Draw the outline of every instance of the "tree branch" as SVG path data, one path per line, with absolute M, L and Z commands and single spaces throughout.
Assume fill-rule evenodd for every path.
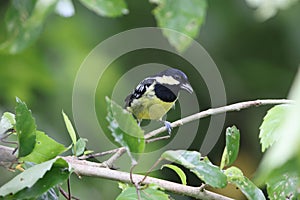
M 242 102 L 237 103 L 221 107 L 216 108 L 212 108 L 189 116 L 178 120 L 171 123 L 172 128 L 184 125 L 185 124 L 196 120 L 202 118 L 213 115 L 215 115 L 223 113 L 235 111 L 239 111 L 247 108 L 256 106 L 257 107 L 262 105 L 283 104 L 287 104 L 296 103 L 292 100 L 282 99 L 267 99 L 265 100 L 257 100 Z M 165 126 L 163 127 L 162 127 L 145 134 L 145 139 L 148 139 L 153 137 L 167 130 Z
M 101 154 L 99 155 L 105 155 L 111 153 L 116 153 L 104 163 L 96 163 L 84 160 L 79 160 L 75 157 L 62 157 L 71 165 L 74 170 L 76 174 L 80 175 L 97 177 L 129 183 L 131 183 L 130 178 L 130 173 L 114 170 L 110 169 L 104 166 L 111 167 L 115 161 L 117 159 L 125 153 L 125 148 L 121 147 Z M 139 182 L 143 180 L 143 184 L 148 184 L 153 183 L 166 190 L 175 193 L 192 197 L 199 199 L 210 200 L 232 200 L 232 199 L 206 190 L 200 187 L 196 187 L 188 186 L 156 178 L 150 177 L 146 177 L 143 175 L 132 174 L 133 182 Z M 268 99 L 266 100 L 258 100 L 242 102 L 216 108 L 213 108 L 194 114 L 171 123 L 171 128 L 177 127 L 182 125 L 196 120 L 202 118 L 213 115 L 234 111 L 239 111 L 239 110 L 255 106 L 278 104 L 290 104 L 295 102 L 291 100 L 281 99 Z M 5 164 L 14 162 L 17 158 L 13 153 L 14 148 L 7 147 L 0 145 L 0 166 Z M 151 138 L 167 130 L 164 126 L 160 128 L 150 132 L 145 135 L 145 139 L 149 142 L 155 141 L 157 140 L 148 140 Z
M 127 183 L 131 183 L 130 177 L 130 173 L 114 170 L 108 168 L 100 167 L 103 165 L 83 160 L 79 160 L 75 157 L 68 157 L 63 157 L 71 166 L 76 174 L 83 176 L 89 176 L 103 178 L 122 182 Z M 153 183 L 166 190 L 175 193 L 192 197 L 199 199 L 208 200 L 232 200 L 231 198 L 227 197 L 205 190 L 201 191 L 201 187 L 194 187 L 180 184 L 156 178 L 151 177 L 147 177 L 142 183 L 147 184 Z M 143 180 L 144 175 L 132 174 L 132 177 L 135 182 L 139 182 Z

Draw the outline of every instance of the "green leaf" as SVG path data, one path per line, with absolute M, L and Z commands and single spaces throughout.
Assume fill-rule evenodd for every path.
M 140 192 L 141 196 L 141 200 L 170 200 L 169 195 L 168 195 L 162 191 L 151 188 L 147 188 L 145 189 L 141 189 Z M 134 187 L 129 187 L 127 188 L 121 192 L 121 194 L 115 199 L 118 200 L 135 200 L 137 199 L 137 195 L 136 188 Z
M 193 38 L 194 38 L 198 35 L 200 28 L 204 21 L 206 16 L 207 4 L 206 0 L 149 0 L 159 5 L 157 7 L 153 12 L 157 22 L 158 26 L 162 28 L 168 28 L 163 30 L 163 34 L 165 35 L 172 46 L 173 46 L 180 52 L 184 51 L 191 43 Z M 171 29 L 187 35 L 187 38 L 175 32 L 167 30 L 167 29 Z
M 224 171 L 224 172 L 226 175 L 229 183 L 231 183 L 237 186 L 247 198 L 249 200 L 265 200 L 265 197 L 262 191 L 246 177 L 245 177 L 240 169 L 236 167 L 232 166 Z
M 136 164 L 136 159 L 132 153 L 137 153 L 135 154 L 143 153 L 144 151 L 145 145 L 144 132 L 137 123 L 133 116 L 127 111 L 113 101 L 106 97 L 108 112 L 108 114 L 106 118 L 109 123 L 109 129 L 110 129 L 115 140 L 119 145 L 125 147 L 131 159 L 133 164 Z
M 289 99 L 293 100 L 296 102 L 288 107 L 285 114 L 283 113 L 284 117 L 284 121 L 280 123 L 279 127 L 275 126 L 277 135 L 278 133 L 278 141 L 274 144 L 269 149 L 264 156 L 258 169 L 258 174 L 256 178 L 257 183 L 261 184 L 265 182 L 272 171 L 280 167 L 290 160 L 296 159 L 298 165 L 293 166 L 295 171 L 297 171 L 300 177 L 300 133 L 300 125 L 299 121 L 300 117 L 300 70 L 299 70 L 289 94 Z
M 36 199 L 37 200 L 59 200 L 59 191 L 58 187 L 54 187 L 50 189 Z
M 58 0 L 49 0 L 47 1 L 43 0 L 12 0 L 10 6 L 7 11 L 5 17 L 6 28 L 8 37 L 5 42 L 0 45 L 0 50 L 13 54 L 17 53 L 21 51 L 36 41 L 40 34 L 42 30 L 43 25 L 47 17 L 54 11 L 57 1 Z
M 14 126 L 16 122 L 15 121 L 15 116 L 14 114 L 9 112 L 4 112 L 2 116 L 0 122 L 0 138 L 1 136 L 1 135 L 5 133 L 6 131 L 10 129 Z
M 192 172 L 199 178 L 207 184 L 213 186 L 211 187 L 221 188 L 225 187 L 227 184 L 227 178 L 219 168 L 211 163 L 207 157 L 202 158 L 199 152 L 194 151 L 178 150 L 174 151 L 170 150 L 165 152 L 161 155 L 161 157 L 172 162 L 182 165 L 187 168 Z
M 186 185 L 187 184 L 187 180 L 185 179 L 187 179 L 185 173 L 184 174 L 183 170 L 178 167 L 174 165 L 168 164 L 166 164 L 162 166 L 162 168 L 165 167 L 169 168 L 175 171 L 180 178 L 183 185 Z
M 298 187 L 299 189 L 300 179 L 298 171 L 299 171 L 299 165 L 297 168 L 297 161 L 294 159 L 285 164 L 285 165 L 275 170 L 271 173 L 269 177 L 266 181 L 267 185 L 267 190 L 270 200 L 285 199 L 289 198 L 287 199 L 295 199 L 293 200 L 299 199 L 300 195 L 300 191 L 296 191 Z
M 44 132 L 38 131 L 36 131 L 36 143 L 32 152 L 28 155 L 19 159 L 22 161 L 26 161 L 36 163 L 41 163 L 54 158 L 66 150 L 66 147 L 63 145 L 57 142 L 51 138 L 47 136 Z
M 75 145 L 74 146 L 72 150 L 73 150 L 75 156 L 79 156 L 83 154 L 85 151 L 87 139 L 83 138 L 79 138 Z M 75 150 L 77 151 L 74 151 Z
M 110 17 L 117 17 L 126 14 L 128 14 L 129 11 L 128 10 L 126 4 L 124 0 L 80 0 L 81 3 L 88 8 L 93 11 L 97 14 L 101 16 Z
M 56 158 L 46 162 L 36 165 L 26 170 L 15 177 L 7 183 L 0 188 L 0 196 L 7 197 L 7 198 L 11 197 L 14 199 L 21 199 L 27 198 L 25 199 L 35 198 L 40 196 L 54 186 L 66 180 L 69 176 L 70 172 L 69 167 L 67 162 L 61 158 Z
M 222 169 L 226 166 L 228 166 L 232 164 L 236 159 L 238 155 L 239 150 L 240 138 L 240 133 L 238 129 L 234 126 L 230 127 L 229 126 L 226 130 L 226 146 L 225 148 L 222 156 L 220 168 Z
M 76 133 L 71 122 L 68 117 L 64 112 L 63 110 L 62 113 L 66 127 L 67 129 L 73 144 L 74 145 L 76 145 L 77 140 Z M 76 150 L 75 151 L 76 153 Z
M 16 98 L 16 100 L 17 104 L 15 109 L 16 113 L 16 134 L 17 132 L 19 146 L 18 147 L 18 157 L 23 157 L 31 153 L 35 145 L 36 141 L 36 127 L 35 120 L 32 116 L 31 112 L 27 107 L 25 103 L 23 102 L 18 98 Z
M 264 118 L 262 125 L 260 127 L 260 132 L 259 136 L 262 147 L 262 152 L 263 152 L 268 148 L 275 142 L 279 140 L 280 135 L 280 131 L 279 133 L 278 128 L 285 120 L 287 112 L 290 110 L 292 105 L 288 105 L 282 104 L 284 105 L 279 105 L 275 106 L 269 110 Z

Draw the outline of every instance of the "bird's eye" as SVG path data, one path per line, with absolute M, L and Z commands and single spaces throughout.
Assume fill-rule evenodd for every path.
M 182 78 L 178 75 L 174 75 L 174 77 L 176 80 L 180 80 Z

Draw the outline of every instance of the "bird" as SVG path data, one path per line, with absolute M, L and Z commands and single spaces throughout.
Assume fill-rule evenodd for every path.
M 185 73 L 178 69 L 172 68 L 168 68 L 168 69 L 146 78 L 139 83 L 132 93 L 128 95 L 125 99 L 125 109 L 134 115 L 139 126 L 143 119 L 151 120 L 155 120 L 163 122 L 169 134 L 171 134 L 171 123 L 162 119 L 166 114 L 175 104 L 178 98 L 180 90 L 185 90 L 191 94 L 193 93 L 193 89 Z

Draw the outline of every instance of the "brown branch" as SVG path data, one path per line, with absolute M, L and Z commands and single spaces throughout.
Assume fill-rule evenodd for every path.
M 239 111 L 247 108 L 256 106 L 257 107 L 262 105 L 283 104 L 290 104 L 295 102 L 293 100 L 281 99 L 267 99 L 265 100 L 256 100 L 237 103 L 221 107 L 216 108 L 212 108 L 189 116 L 178 120 L 170 124 L 172 128 L 184 125 L 184 124 L 200 119 L 208 116 L 215 115 L 223 113 L 235 111 Z M 162 127 L 145 134 L 145 139 L 148 139 L 153 137 L 167 130 L 165 126 L 163 127 Z
M 153 183 L 165 190 L 175 193 L 192 197 L 199 199 L 208 200 L 232 200 L 231 198 L 220 195 L 206 190 L 200 187 L 194 187 L 180 184 L 152 177 L 147 177 L 144 181 L 144 175 L 132 174 L 132 178 L 135 183 L 139 182 L 143 180 L 143 184 L 149 184 Z M 65 160 L 70 164 L 73 169 L 75 173 L 81 176 L 89 176 L 103 178 L 122 182 L 127 183 L 131 183 L 130 177 L 130 173 L 114 170 L 107 168 L 102 167 L 92 162 L 83 160 L 79 160 L 75 157 L 64 157 Z

